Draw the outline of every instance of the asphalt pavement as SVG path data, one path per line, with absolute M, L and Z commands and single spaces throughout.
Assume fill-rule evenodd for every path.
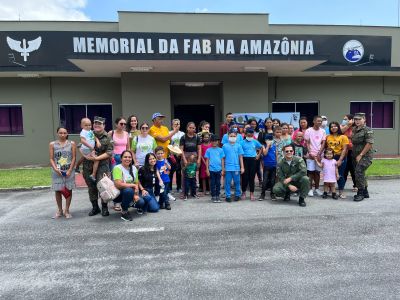
M 214 204 L 207 198 L 172 201 L 172 210 L 146 215 L 135 215 L 132 222 L 121 221 L 119 213 L 110 210 L 110 217 L 87 217 L 90 207 L 86 190 L 75 190 L 71 210 L 73 218 L 52 220 L 56 208 L 53 192 L 47 191 L 0 193 L 0 299 L 400 299 L 400 180 L 381 181 L 370 181 L 370 198 L 362 201 L 324 199 L 317 197 L 306 199 L 307 207 L 299 207 L 296 202 L 248 201 Z

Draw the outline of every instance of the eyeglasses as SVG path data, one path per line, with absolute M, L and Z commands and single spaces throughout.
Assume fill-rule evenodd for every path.
M 150 128 L 148 127 L 141 127 L 141 130 L 148 130 Z
M 128 123 L 121 123 L 123 122 L 119 123 L 119 125 L 124 126 L 128 125 L 126 124 Z
M 292 150 L 285 150 L 285 153 L 291 153 L 295 151 Z

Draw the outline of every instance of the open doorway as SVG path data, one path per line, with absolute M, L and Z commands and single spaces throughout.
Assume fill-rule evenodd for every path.
M 215 128 L 215 105 L 181 105 L 177 104 L 179 105 L 174 105 L 174 118 L 180 119 L 181 123 L 181 130 L 184 131 L 188 122 L 195 122 L 197 129 L 200 122 L 204 120 L 210 123 L 210 126 L 212 129 Z

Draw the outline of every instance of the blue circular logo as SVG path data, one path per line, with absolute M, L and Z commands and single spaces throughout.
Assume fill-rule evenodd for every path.
M 360 41 L 354 40 L 349 40 L 351 41 L 346 42 L 344 46 L 343 47 L 343 55 L 346 60 L 351 63 L 355 63 L 360 61 L 363 57 L 364 53 L 364 48 Z

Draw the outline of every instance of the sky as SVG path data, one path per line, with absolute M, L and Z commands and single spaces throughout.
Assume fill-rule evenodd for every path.
M 346 25 L 399 26 L 399 0 L 361 0 L 357 1 L 347 0 L 225 0 L 118 0 L 0 0 L 0 20 L 55 20 L 118 21 L 118 11 L 139 11 L 213 13 L 269 13 L 269 24 L 303 24 Z

